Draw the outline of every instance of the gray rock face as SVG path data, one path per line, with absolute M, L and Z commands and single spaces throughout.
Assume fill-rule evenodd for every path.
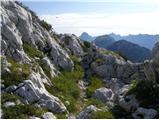
M 72 61 L 70 59 L 67 52 L 64 51 L 59 44 L 57 44 L 55 40 L 51 36 L 41 25 L 38 18 L 32 13 L 13 1 L 6 1 L 2 2 L 2 39 L 3 43 L 2 54 L 3 54 L 8 57 L 13 58 L 13 60 L 17 61 L 21 61 L 26 63 L 31 62 L 31 61 L 27 55 L 24 51 L 22 45 L 25 43 L 29 44 L 30 46 L 40 50 L 42 52 L 48 48 L 49 49 L 48 54 L 50 54 L 50 57 L 53 63 L 60 66 L 63 69 L 68 70 L 72 70 L 73 66 L 74 66 Z
M 100 88 L 95 91 L 93 95 L 93 97 L 105 103 L 113 100 L 114 95 L 111 89 L 109 89 L 102 87 L 104 88 Z
M 73 54 L 79 57 L 83 54 L 83 49 L 82 51 L 81 44 L 82 44 L 80 39 L 74 35 L 72 34 L 73 35 L 69 34 L 65 34 L 61 36 L 61 42 L 62 40 L 64 45 L 65 43 L 65 45 L 71 52 Z
M 53 77 L 58 76 L 56 75 L 60 73 L 54 66 L 51 62 L 47 57 L 44 57 L 42 60 L 43 66 L 45 66 L 47 70 L 48 69 L 49 69 L 51 77 Z
M 45 119 L 56 119 L 56 117 L 52 114 L 54 113 L 48 112 L 47 112 L 43 114 L 42 118 Z
M 81 112 L 79 114 L 76 118 L 79 119 L 91 119 L 91 116 L 93 112 L 97 111 L 97 108 L 93 105 L 91 105 L 86 108 Z
M 40 106 L 43 107 L 44 107 L 52 111 L 53 112 L 62 112 L 66 111 L 66 108 L 60 100 L 56 97 L 52 95 L 45 89 L 44 84 L 47 81 L 44 81 L 42 77 L 41 78 L 40 74 L 39 74 L 34 73 L 30 76 L 31 80 L 25 80 L 22 84 L 21 82 L 18 86 L 18 89 L 14 92 L 18 95 L 24 98 L 29 104 L 36 103 Z
M 153 109 L 148 109 L 140 107 L 132 114 L 133 118 L 138 119 L 154 119 L 157 113 L 157 111 Z
M 11 93 L 9 92 L 14 92 L 17 88 L 17 86 L 16 85 L 12 85 L 8 87 L 5 89 L 5 91 Z
M 130 95 L 125 97 L 120 97 L 119 100 L 119 105 L 127 112 L 133 112 L 137 107 L 138 109 L 139 104 L 134 95 Z

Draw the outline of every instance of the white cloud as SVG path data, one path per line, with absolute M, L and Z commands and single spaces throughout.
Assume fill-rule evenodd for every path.
M 83 14 L 65 13 L 67 14 L 49 15 L 42 15 L 41 18 L 52 24 L 55 30 L 60 33 L 73 33 L 77 35 L 80 35 L 83 31 L 87 32 L 93 35 L 105 34 L 113 32 L 115 33 L 122 34 L 130 34 L 146 33 L 153 34 L 158 33 L 158 29 L 157 25 L 159 24 L 158 21 L 160 20 L 158 16 L 158 13 L 141 13 L 121 14 L 96 14 Z

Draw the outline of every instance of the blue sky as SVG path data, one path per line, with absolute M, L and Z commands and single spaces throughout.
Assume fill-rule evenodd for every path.
M 39 15 L 41 19 L 44 19 L 53 25 L 54 29 L 59 33 L 73 33 L 77 35 L 79 35 L 84 31 L 89 33 L 93 35 L 105 34 L 113 32 L 120 34 L 130 34 L 147 33 L 152 34 L 157 33 L 157 25 L 158 21 L 156 17 L 157 16 L 158 7 L 157 0 L 118 0 L 98 0 L 94 0 L 94 2 L 90 0 L 82 1 L 84 0 L 61 0 L 45 1 L 41 0 L 37 1 L 36 0 L 34 1 L 23 1 L 23 3 L 37 13 L 38 17 Z

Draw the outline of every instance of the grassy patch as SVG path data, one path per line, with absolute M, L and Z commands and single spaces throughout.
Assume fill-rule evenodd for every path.
M 42 114 L 46 112 L 47 111 L 41 108 L 36 108 L 31 105 L 16 105 L 11 107 L 5 108 L 3 108 L 3 118 L 6 119 L 25 119 L 30 117 L 31 116 L 41 117 Z
M 42 58 L 44 57 L 43 53 L 37 49 L 32 47 L 28 44 L 27 43 L 23 43 L 23 48 L 25 53 L 28 53 L 26 54 L 33 58 L 35 57 Z
M 52 79 L 52 83 L 54 84 L 54 87 L 50 87 L 46 85 L 46 89 L 52 94 L 60 98 L 63 102 L 67 108 L 69 112 L 76 112 L 78 108 L 77 107 L 76 105 L 78 101 L 80 98 L 80 90 L 78 86 L 78 82 L 81 78 L 82 80 L 83 74 L 83 69 L 80 67 L 82 66 L 76 65 L 74 71 L 71 72 L 65 71 L 59 76 Z M 69 102 L 66 102 L 67 101 Z
M 96 111 L 92 113 L 92 119 L 114 119 L 114 117 L 111 111 L 107 110 L 103 111 Z
M 89 105 L 94 105 L 98 108 L 104 107 L 106 105 L 104 103 L 94 98 L 88 98 L 86 102 L 85 101 L 85 106 L 83 107 L 91 106 Z
M 119 58 L 120 56 L 120 55 L 112 51 L 107 50 L 103 49 L 102 49 L 98 51 L 102 54 L 110 55 L 108 54 L 110 54 Z
M 12 60 L 8 60 L 11 64 L 10 71 L 11 69 L 11 73 L 8 73 L 1 76 L 4 81 L 4 84 L 6 87 L 14 84 L 14 85 L 18 85 L 20 83 L 24 80 L 28 79 L 29 76 L 31 72 L 30 67 L 30 65 L 26 64 L 22 64 L 15 62 Z
M 88 87 L 86 92 L 88 97 L 91 97 L 95 90 L 99 88 L 104 86 L 102 80 L 101 80 L 97 77 L 93 76 L 90 81 L 91 81 L 90 85 L 88 86 L 90 87 Z
M 45 65 L 42 61 L 43 60 L 38 60 L 39 65 L 40 65 L 43 70 L 45 74 L 46 76 L 47 74 L 47 78 L 48 76 L 51 80 L 51 76 L 50 69 L 47 67 Z
M 4 93 L 2 93 L 1 96 L 1 102 L 2 104 L 8 101 L 11 101 L 16 102 L 19 98 L 20 100 L 20 97 L 14 94 Z

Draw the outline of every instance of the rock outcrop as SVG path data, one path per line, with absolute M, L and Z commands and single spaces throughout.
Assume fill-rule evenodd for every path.
M 91 117 L 92 113 L 98 110 L 94 105 L 91 105 L 89 106 L 79 113 L 79 115 L 75 118 L 80 119 L 91 119 Z
M 94 92 L 93 97 L 94 97 L 99 100 L 105 103 L 113 100 L 114 95 L 111 89 L 104 88 L 100 88 L 98 89 Z

